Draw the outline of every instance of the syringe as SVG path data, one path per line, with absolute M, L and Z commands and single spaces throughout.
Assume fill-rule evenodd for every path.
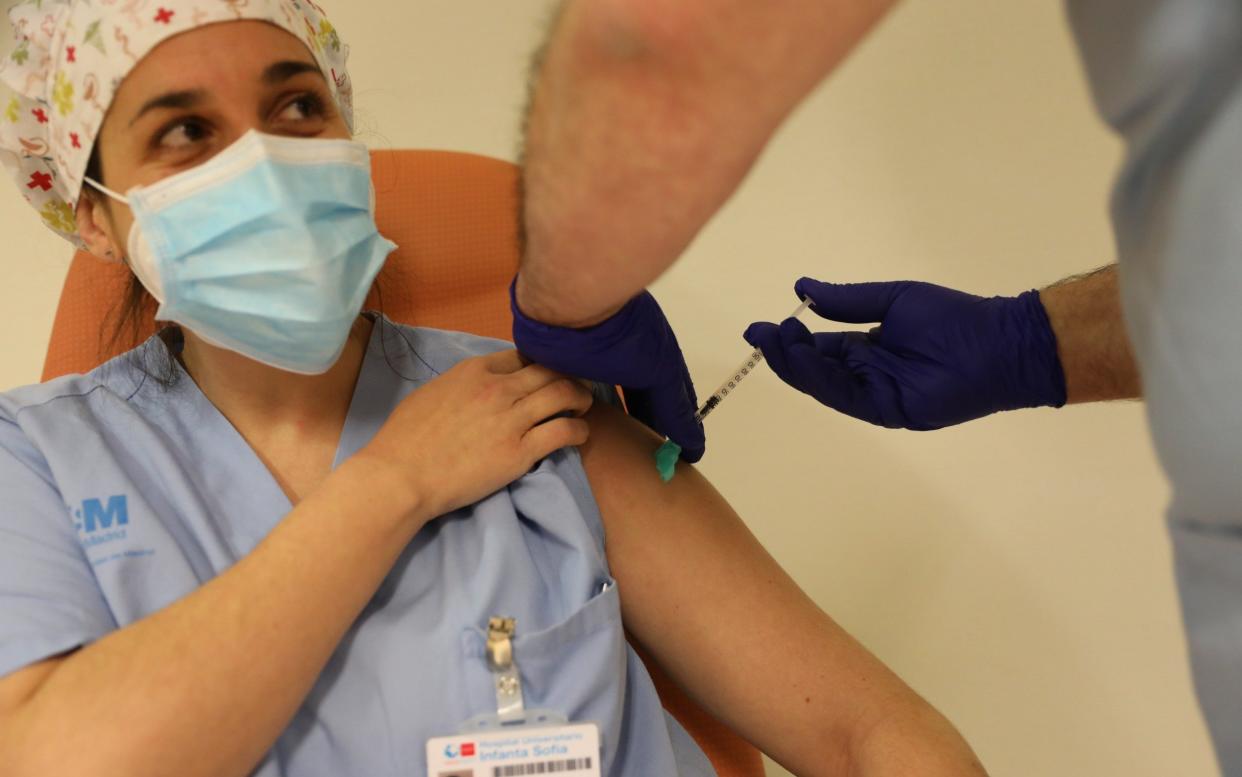
M 762 362 L 764 358 L 761 350 L 755 349 L 747 359 L 707 400 L 695 414 L 695 420 L 700 421 L 716 408 L 737 386 L 745 378 Z M 674 477 L 676 465 L 682 451 L 681 447 L 672 440 L 666 440 L 655 453 L 656 466 L 661 480 L 666 483 Z M 790 317 L 795 319 L 802 314 L 812 303 L 805 299 L 793 312 Z
M 762 351 L 756 348 L 730 377 L 724 381 L 716 391 L 704 402 L 695 415 L 695 420 L 700 422 L 718 406 L 729 394 L 733 392 L 744 378 L 754 371 L 757 366 L 763 362 L 764 358 Z M 811 305 L 810 300 L 805 300 L 790 314 L 789 318 L 797 318 Z

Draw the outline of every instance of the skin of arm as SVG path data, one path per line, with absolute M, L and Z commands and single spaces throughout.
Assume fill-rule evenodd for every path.
M 1140 376 L 1125 327 L 1119 289 L 1118 267 L 1114 264 L 1083 275 L 1071 277 L 1042 290 L 1040 296 L 1057 341 L 1058 354 L 1064 371 L 1068 403 L 1140 398 L 1142 394 Z
M 251 554 L 183 599 L 64 657 L 46 661 L 22 671 L 27 678 L 9 692 L 29 697 L 0 721 L 0 752 L 7 756 L 1 772 L 9 777 L 61 774 L 142 777 L 166 774 L 173 763 L 179 775 L 213 777 L 247 775 L 285 728 L 336 647 L 417 529 L 427 520 L 384 473 L 359 459 L 350 461 L 294 509 Z M 338 516 L 363 512 L 372 520 L 343 522 Z M 124 721 L 126 736 L 112 734 L 117 721 Z
M 524 252 L 517 290 L 519 305 L 532 318 L 563 326 L 587 326 L 608 317 L 673 263 L 709 219 L 733 193 L 781 122 L 819 81 L 834 69 L 897 0 L 686 0 L 672 4 L 658 0 L 572 0 L 563 6 L 538 62 L 525 129 L 524 172 Z
M 826 615 L 797 586 L 759 544 L 726 502 L 694 468 L 683 464 L 670 484 L 661 483 L 650 458 L 660 439 L 613 408 L 597 406 L 589 413 L 593 434 L 583 449 L 584 462 L 605 522 L 608 559 L 618 583 L 626 628 L 698 703 L 797 775 L 976 777 L 986 772 L 952 725 Z

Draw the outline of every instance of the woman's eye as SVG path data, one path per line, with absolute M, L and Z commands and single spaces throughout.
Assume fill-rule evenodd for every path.
M 322 116 L 323 112 L 323 104 L 321 99 L 314 95 L 307 94 L 299 97 L 288 103 L 277 117 L 279 121 L 301 121 Z
M 162 134 L 159 141 L 159 145 L 165 148 L 177 149 L 187 147 L 202 140 L 207 134 L 205 128 L 197 122 L 191 121 L 183 121 L 171 127 Z

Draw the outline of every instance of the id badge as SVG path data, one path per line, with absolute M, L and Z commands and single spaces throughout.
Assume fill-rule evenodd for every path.
M 601 773 L 599 730 L 594 724 L 570 724 L 551 727 L 484 731 L 429 739 L 427 745 L 428 777 L 526 777 L 530 775 L 561 775 L 565 777 L 599 777 Z

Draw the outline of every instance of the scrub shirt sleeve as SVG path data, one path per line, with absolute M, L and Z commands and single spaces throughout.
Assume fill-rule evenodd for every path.
M 0 678 L 31 664 L 92 641 L 117 628 L 80 544 L 75 529 L 45 459 L 6 412 L 0 409 Z

